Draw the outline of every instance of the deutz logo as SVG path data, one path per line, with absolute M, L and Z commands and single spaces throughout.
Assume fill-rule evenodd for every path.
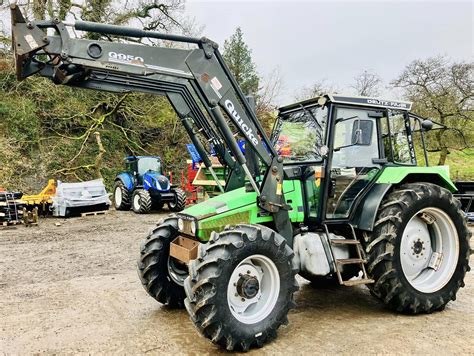
M 230 114 L 236 121 L 245 133 L 245 134 L 250 141 L 256 146 L 260 143 L 259 142 L 256 136 L 253 132 L 251 128 L 246 124 L 240 116 L 235 109 L 234 104 L 228 99 L 226 99 L 225 104 L 225 106 Z

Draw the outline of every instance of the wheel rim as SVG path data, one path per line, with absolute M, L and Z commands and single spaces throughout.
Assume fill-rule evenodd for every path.
M 119 207 L 121 205 L 122 201 L 122 193 L 121 188 L 117 186 L 115 190 L 114 197 L 114 199 L 116 207 Z
M 181 286 L 184 286 L 184 281 L 187 277 L 189 274 L 188 270 L 186 266 L 177 262 L 175 258 L 169 256 L 168 261 L 168 273 L 171 279 L 177 284 Z
M 402 269 L 405 277 L 412 286 L 419 291 L 425 293 L 432 293 L 437 291 L 444 287 L 450 280 L 453 275 L 456 268 L 459 256 L 459 242 L 457 230 L 451 218 L 443 211 L 437 208 L 430 207 L 421 210 L 410 219 L 403 232 L 400 247 L 400 257 Z
M 139 210 L 140 208 L 140 196 L 137 194 L 136 194 L 133 199 L 133 203 L 136 210 Z
M 242 260 L 234 270 L 229 281 L 227 291 L 227 298 L 230 311 L 237 320 L 245 324 L 255 324 L 265 319 L 273 310 L 277 302 L 280 290 L 280 277 L 277 267 L 271 259 L 262 255 L 253 255 Z
M 172 209 L 174 209 L 176 206 L 177 196 L 175 193 L 174 197 L 174 201 L 168 203 L 169 207 Z

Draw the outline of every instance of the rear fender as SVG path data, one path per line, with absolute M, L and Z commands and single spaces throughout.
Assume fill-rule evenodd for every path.
M 427 182 L 435 184 L 447 189 L 453 192 L 457 190 L 449 177 L 449 172 L 445 167 L 440 166 L 436 167 L 410 167 L 410 170 L 400 169 L 397 167 L 386 168 L 382 174 L 378 178 L 376 183 L 357 205 L 355 213 L 350 222 L 355 227 L 362 230 L 372 231 L 374 226 L 376 216 L 380 205 L 383 199 L 393 186 L 399 186 L 404 183 Z M 393 170 L 384 176 L 385 170 Z
M 363 198 L 357 206 L 353 217 L 350 222 L 354 227 L 363 230 L 372 231 L 374 225 L 377 212 L 379 208 L 381 202 L 386 194 L 392 186 L 392 184 L 382 183 L 380 184 L 375 184 L 370 190 Z

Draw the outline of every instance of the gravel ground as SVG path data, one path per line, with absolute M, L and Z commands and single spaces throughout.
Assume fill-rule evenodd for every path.
M 135 271 L 135 263 L 140 241 L 159 219 L 160 214 L 144 215 L 111 211 L 108 215 L 67 219 L 43 219 L 38 227 L 0 228 L 0 354 L 64 353 L 193 353 L 206 354 L 223 352 L 197 334 L 185 311 L 167 309 L 148 296 L 142 287 Z M 474 354 L 474 273 L 466 275 L 466 287 L 461 290 L 456 301 L 449 303 L 445 311 L 428 315 L 410 316 L 394 314 L 371 296 L 365 287 L 340 287 L 329 289 L 315 289 L 299 278 L 301 288 L 295 297 L 298 307 L 290 312 L 289 325 L 280 329 L 278 339 L 263 348 L 249 353 L 340 353 L 351 354 L 355 353 Z

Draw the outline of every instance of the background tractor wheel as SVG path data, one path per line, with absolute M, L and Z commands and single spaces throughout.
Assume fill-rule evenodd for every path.
M 145 214 L 150 212 L 152 205 L 152 200 L 150 195 L 149 192 L 143 189 L 137 189 L 133 192 L 132 199 L 132 208 L 135 213 L 141 214 Z
M 190 262 L 190 274 L 185 283 L 186 298 L 185 305 L 193 322 L 202 335 L 228 350 L 240 349 L 245 351 L 254 346 L 261 346 L 276 337 L 276 332 L 281 324 L 286 324 L 288 310 L 294 306 L 293 294 L 298 288 L 295 277 L 297 270 L 292 263 L 294 254 L 282 236 L 267 227 L 255 225 L 239 225 L 219 233 L 213 233 L 209 243 L 200 245 L 197 259 Z
M 379 298 L 393 310 L 412 314 L 425 313 L 443 309 L 448 302 L 455 299 L 458 289 L 464 286 L 463 278 L 469 269 L 469 241 L 470 235 L 459 203 L 448 190 L 429 183 L 412 183 L 403 185 L 392 192 L 382 201 L 372 233 L 366 236 L 365 246 L 368 257 L 367 273 L 376 281 L 370 286 L 372 294 Z
M 188 270 L 186 265 L 180 263 L 173 258 L 169 256 L 170 243 L 175 239 L 178 233 L 177 223 L 177 219 L 173 218 L 168 218 L 161 224 L 151 232 L 141 244 L 140 255 L 138 262 L 138 273 L 143 286 L 150 296 L 151 296 L 159 302 L 170 307 L 181 308 L 184 306 L 184 302 L 185 294 L 183 286 L 184 281 L 188 274 Z
M 179 188 L 175 188 L 174 191 L 175 197 L 175 201 L 173 202 L 169 202 L 168 205 L 170 210 L 174 212 L 178 212 L 183 210 L 185 208 L 186 202 L 186 192 Z
M 117 180 L 114 185 L 114 206 L 116 210 L 129 210 L 131 206 L 130 199 L 130 193 L 128 189 L 126 188 L 121 180 Z

